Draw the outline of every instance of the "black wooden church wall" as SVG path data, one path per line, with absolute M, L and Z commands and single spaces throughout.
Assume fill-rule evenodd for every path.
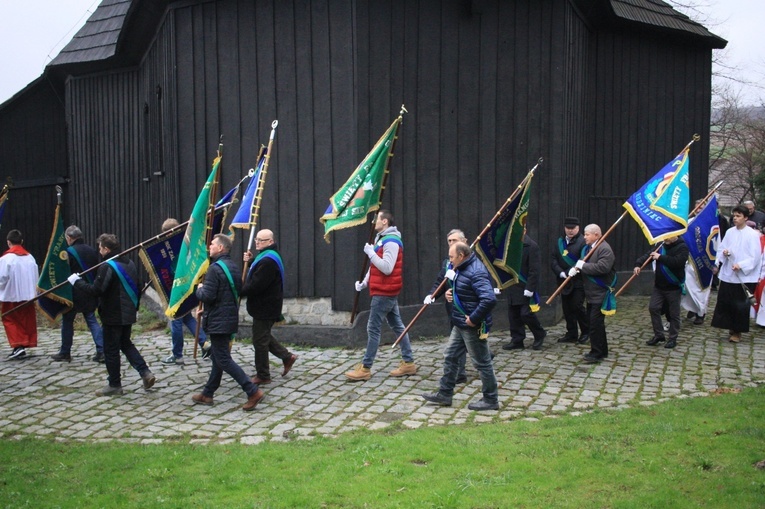
M 91 236 L 107 230 L 117 233 L 127 245 L 155 235 L 165 216 L 188 217 L 223 133 L 223 190 L 232 187 L 254 163 L 260 143 L 267 143 L 272 119 L 280 120 L 259 224 L 275 231 L 287 269 L 287 296 L 331 296 L 336 309 L 349 310 L 369 228 L 362 227 L 334 233 L 328 246 L 318 219 L 335 191 L 398 113 L 402 102 L 409 110 L 400 131 L 383 205 L 392 210 L 403 233 L 406 256 L 403 304 L 417 304 L 427 292 L 445 251 L 446 232 L 461 226 L 472 240 L 540 156 L 546 159 L 534 178 L 530 233 L 543 247 L 543 294 L 553 290 L 547 254 L 564 216 L 573 214 L 606 227 L 621 214 L 621 202 L 688 142 L 690 135 L 708 126 L 711 50 L 626 28 L 609 32 L 590 25 L 567 0 L 485 1 L 230 0 L 213 2 L 178 2 L 170 5 L 143 60 L 134 68 L 72 78 L 67 85 L 67 114 L 73 182 L 70 191 L 81 196 L 72 214 Z M 647 247 L 634 225 L 627 225 L 614 240 L 621 269 L 629 269 L 632 260 Z M 693 184 L 706 182 L 706 139 L 692 153 Z

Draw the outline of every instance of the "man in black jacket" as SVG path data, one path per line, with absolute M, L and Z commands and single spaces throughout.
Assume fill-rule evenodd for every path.
M 665 240 L 660 250 L 653 250 L 637 259 L 635 263 L 634 274 L 640 274 L 642 264 L 650 258 L 656 263 L 655 272 L 654 286 L 649 304 L 649 309 L 653 330 L 653 338 L 645 343 L 651 347 L 665 341 L 662 315 L 662 309 L 668 310 L 669 325 L 669 339 L 664 346 L 668 348 L 675 348 L 681 323 L 680 312 L 680 304 L 685 277 L 685 267 L 689 254 L 689 250 L 683 239 L 679 237 L 672 237 Z
M 282 360 L 284 367 L 282 377 L 290 371 L 297 358 L 276 340 L 271 332 L 273 324 L 282 320 L 284 267 L 275 242 L 273 232 L 267 229 L 263 229 L 256 233 L 255 242 L 258 253 L 249 270 L 241 294 L 247 297 L 247 312 L 253 317 L 252 332 L 252 341 L 255 351 L 255 360 L 256 374 L 251 381 L 256 384 L 266 384 L 271 382 L 269 359 L 269 352 Z M 247 263 L 254 257 L 248 250 L 244 255 L 244 259 Z
M 511 339 L 510 343 L 503 345 L 502 349 L 509 350 L 524 349 L 524 342 L 526 335 L 525 326 L 529 328 L 534 338 L 532 346 L 533 350 L 540 350 L 547 334 L 531 307 L 532 299 L 537 300 L 534 304 L 538 307 L 538 297 L 537 291 L 541 266 L 539 246 L 526 233 L 525 227 L 524 230 L 522 256 L 519 278 L 519 282 L 509 287 L 506 292 L 508 299 L 508 313 Z
M 576 275 L 572 280 L 561 292 L 562 311 L 566 322 L 566 334 L 558 339 L 558 343 L 586 343 L 589 339 L 589 324 L 588 317 L 585 307 L 585 300 L 584 287 L 581 275 Z M 585 244 L 584 238 L 580 233 L 580 220 L 574 216 L 564 218 L 564 235 L 558 238 L 552 251 L 551 262 L 551 268 L 558 280 L 556 286 L 560 286 L 567 277 L 570 270 L 576 263 Z
M 151 388 L 156 380 L 143 358 L 131 340 L 132 324 L 136 322 L 136 315 L 140 293 L 137 271 L 134 262 L 125 256 L 109 259 L 121 252 L 117 237 L 112 234 L 103 234 L 98 238 L 99 252 L 103 260 L 107 260 L 99 268 L 93 284 L 84 281 L 76 272 L 67 279 L 75 289 L 91 296 L 97 297 L 99 301 L 98 310 L 103 326 L 105 364 L 108 372 L 108 386 L 95 392 L 99 396 L 121 395 L 123 391 L 121 381 L 120 350 L 142 378 L 144 390 Z
M 218 234 L 213 237 L 209 247 L 210 263 L 203 284 L 198 285 L 196 292 L 197 299 L 205 305 L 202 320 L 203 325 L 211 344 L 212 367 L 208 380 L 201 393 L 192 395 L 192 401 L 197 404 L 212 406 L 214 393 L 220 386 L 223 371 L 227 373 L 242 387 L 248 397 L 247 401 L 241 408 L 245 411 L 253 411 L 265 394 L 258 388 L 231 357 L 229 345 L 238 329 L 239 305 L 239 293 L 241 289 L 241 280 L 237 276 L 240 270 L 231 259 L 230 254 L 232 243 L 228 235 Z
M 87 294 L 73 286 L 72 293 L 73 308 L 62 315 L 61 330 L 61 344 L 59 352 L 50 357 L 56 361 L 71 362 L 71 350 L 74 334 L 74 321 L 77 314 L 81 313 L 90 331 L 96 347 L 96 353 L 91 360 L 104 363 L 103 342 L 103 334 L 102 329 L 95 315 L 98 299 L 94 296 Z M 70 225 L 65 232 L 65 239 L 68 245 L 66 252 L 71 273 L 80 273 L 90 269 L 98 264 L 98 254 L 96 250 L 84 242 L 82 231 L 77 225 Z M 93 283 L 95 279 L 95 273 L 91 272 L 85 275 L 89 283 Z

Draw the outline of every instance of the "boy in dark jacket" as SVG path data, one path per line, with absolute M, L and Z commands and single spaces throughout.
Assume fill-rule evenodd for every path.
M 689 250 L 683 239 L 679 237 L 672 237 L 665 240 L 663 245 L 659 250 L 650 252 L 638 258 L 635 264 L 634 273 L 639 274 L 643 263 L 650 258 L 656 263 L 654 285 L 649 304 L 649 310 L 654 334 L 652 339 L 645 343 L 651 347 L 665 341 L 662 315 L 662 309 L 668 310 L 669 326 L 669 340 L 664 344 L 665 348 L 675 348 L 681 324 L 681 310 L 680 305 L 685 277 L 685 267 L 689 254 Z
M 108 374 L 108 386 L 95 392 L 99 396 L 122 395 L 123 391 L 121 381 L 120 350 L 142 378 L 144 390 L 151 388 L 156 380 L 140 353 L 131 340 L 132 324 L 136 322 L 136 315 L 140 293 L 137 271 L 134 262 L 125 256 L 110 259 L 121 252 L 121 248 L 116 236 L 112 234 L 102 234 L 98 239 L 99 253 L 104 261 L 99 268 L 94 282 L 91 284 L 81 279 L 78 273 L 72 274 L 68 279 L 75 289 L 91 296 L 98 297 L 98 310 L 102 325 L 105 362 Z
M 229 344 L 238 329 L 239 293 L 241 289 L 241 281 L 237 276 L 240 268 L 231 260 L 230 253 L 232 245 L 230 238 L 222 234 L 216 234 L 211 242 L 209 248 L 210 264 L 203 284 L 198 285 L 196 295 L 200 302 L 204 304 L 202 323 L 211 345 L 212 366 L 208 380 L 201 393 L 192 395 L 193 403 L 212 406 L 215 391 L 219 388 L 224 370 L 242 387 L 249 399 L 241 408 L 245 411 L 253 411 L 265 394 L 258 388 L 232 358 L 230 353 Z

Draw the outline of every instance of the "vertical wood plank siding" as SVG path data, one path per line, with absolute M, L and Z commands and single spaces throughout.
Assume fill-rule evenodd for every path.
M 406 257 L 403 304 L 419 303 L 429 288 L 446 251 L 445 233 L 459 226 L 473 239 L 540 156 L 546 159 L 534 178 L 529 226 L 543 253 L 542 294 L 553 291 L 548 254 L 565 215 L 574 214 L 607 228 L 621 213 L 623 200 L 678 152 L 695 132 L 708 132 L 711 51 L 631 30 L 593 31 L 567 0 L 467 1 L 459 0 L 225 0 L 171 4 L 150 48 L 136 69 L 71 79 L 67 86 L 72 191 L 78 198 L 74 216 L 90 236 L 114 230 L 126 245 L 154 235 L 167 214 L 186 219 L 210 169 L 220 134 L 225 135 L 221 193 L 234 185 L 254 163 L 260 144 L 267 143 L 272 119 L 280 120 L 259 225 L 274 230 L 287 268 L 286 296 L 332 296 L 335 309 L 350 310 L 369 228 L 362 227 L 336 232 L 327 246 L 319 220 L 329 199 L 399 112 L 402 102 L 409 109 L 399 134 L 383 206 L 392 210 L 403 233 Z M 612 241 L 623 271 L 648 246 L 631 219 L 617 231 Z M 707 173 L 708 140 L 703 140 L 691 151 L 693 196 L 703 196 Z M 238 253 L 248 234 L 238 234 Z
M 13 229 L 19 229 L 25 237 L 25 246 L 40 264 L 44 261 L 49 241 L 56 204 L 55 184 L 60 183 L 66 188 L 65 182 L 68 172 L 65 119 L 63 100 L 63 89 L 55 89 L 49 81 L 41 79 L 31 85 L 0 110 L 0 186 L 7 184 L 9 177 L 15 186 L 11 190 L 0 229 L 0 235 L 4 246 L 7 233 Z M 74 198 L 65 191 L 64 201 Z

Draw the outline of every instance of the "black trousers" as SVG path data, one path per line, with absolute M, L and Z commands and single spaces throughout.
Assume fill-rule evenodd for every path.
M 545 332 L 535 313 L 532 312 L 528 304 L 520 305 L 508 305 L 508 314 L 512 343 L 522 344 L 526 336 L 525 327 L 527 325 L 535 339 L 539 338 L 544 336 Z
M 143 376 L 149 369 L 145 361 L 131 340 L 131 335 L 132 325 L 104 325 L 102 326 L 104 342 L 104 354 L 105 364 L 108 374 L 109 385 L 113 387 L 121 387 L 120 351 L 124 354 L 131 366 L 138 372 L 139 376 Z
M 602 358 L 608 356 L 608 348 L 606 331 L 605 326 L 605 317 L 601 311 L 602 303 L 587 303 L 587 310 L 589 318 L 589 327 L 590 343 L 591 347 L 590 354 L 594 356 Z
M 649 303 L 649 311 L 653 330 L 654 338 L 664 338 L 663 318 L 662 315 L 666 313 L 670 326 L 668 334 L 670 341 L 677 339 L 681 325 L 681 318 L 680 303 L 682 295 L 682 291 L 679 287 L 669 290 L 661 289 L 654 286 Z
M 567 332 L 566 337 L 573 340 L 585 334 L 589 334 L 589 320 L 585 305 L 585 297 L 583 288 L 574 288 L 568 295 L 561 295 L 562 308 L 566 323 Z

